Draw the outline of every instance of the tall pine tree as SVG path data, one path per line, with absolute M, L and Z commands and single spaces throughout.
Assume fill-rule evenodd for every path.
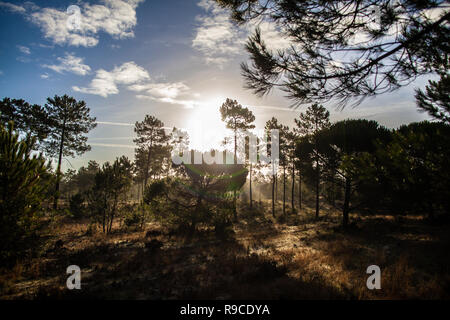
M 73 156 L 83 154 L 91 149 L 87 142 L 87 138 L 86 134 L 91 130 L 96 127 L 96 118 L 90 116 L 90 110 L 84 101 L 78 101 L 74 98 L 67 95 L 61 96 L 56 96 L 53 98 L 48 98 L 45 106 L 45 110 L 48 115 L 46 122 L 47 127 L 49 131 L 48 136 L 44 143 L 46 153 L 53 157 L 57 157 L 57 162 L 56 179 L 54 201 L 54 209 L 57 209 L 61 176 L 61 164 L 63 156 Z

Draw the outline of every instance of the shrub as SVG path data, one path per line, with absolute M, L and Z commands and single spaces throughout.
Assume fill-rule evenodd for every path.
M 6 262 L 14 259 L 24 251 L 29 245 L 39 224 L 37 219 L 42 210 L 41 204 L 45 197 L 47 186 L 50 180 L 48 178 L 48 168 L 45 164 L 45 161 L 41 155 L 31 155 L 35 140 L 29 136 L 23 140 L 19 140 L 19 135 L 13 131 L 13 123 L 11 122 L 7 128 L 0 126 L 0 259 Z
M 69 199 L 69 205 L 70 211 L 74 218 L 78 219 L 83 217 L 83 216 L 85 212 L 84 200 L 85 200 L 83 195 L 79 193 L 77 193 Z
M 124 209 L 125 214 L 124 217 L 124 225 L 128 227 L 137 226 L 141 225 L 142 221 L 142 214 L 139 209 L 141 209 L 137 206 L 126 206 Z

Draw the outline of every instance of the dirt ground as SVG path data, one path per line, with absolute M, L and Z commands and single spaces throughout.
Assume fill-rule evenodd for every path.
M 0 299 L 9 299 L 225 299 L 433 299 L 450 297 L 450 226 L 446 224 L 431 224 L 421 217 L 353 216 L 354 226 L 345 232 L 340 228 L 341 218 L 339 213 L 328 208 L 323 209 L 322 217 L 316 220 L 311 209 L 305 208 L 298 214 L 290 214 L 284 223 L 272 218 L 269 212 L 242 210 L 233 234 L 224 239 L 218 239 L 211 230 L 201 230 L 197 235 L 189 237 L 171 234 L 156 224 L 147 225 L 146 230 L 126 229 L 116 225 L 113 234 L 103 235 L 99 230 L 93 231 L 88 222 L 77 222 L 62 218 L 52 224 L 41 257 L 18 262 L 14 268 L 0 272 Z M 77 264 L 81 269 L 81 290 L 67 290 L 66 285 L 66 267 Z M 370 265 L 378 265 L 381 269 L 381 290 L 369 290 L 365 284 L 369 275 L 365 272 Z

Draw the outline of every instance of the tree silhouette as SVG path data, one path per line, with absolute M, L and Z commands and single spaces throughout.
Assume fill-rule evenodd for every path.
M 280 147 L 281 150 L 280 132 L 283 127 L 282 125 L 278 123 L 278 120 L 274 117 L 273 117 L 265 123 L 265 133 L 268 138 L 268 143 L 267 150 L 268 148 L 268 153 L 272 158 L 271 151 L 271 143 L 272 145 L 271 136 L 272 138 L 271 131 L 274 130 L 278 130 L 278 136 Z M 275 216 L 275 186 L 277 178 L 276 161 L 280 162 L 278 161 L 281 159 L 272 159 L 271 165 L 272 169 L 271 173 L 272 177 L 272 214 L 274 218 Z
M 252 124 L 255 120 L 255 117 L 251 111 L 247 108 L 243 107 L 235 100 L 227 98 L 220 108 L 221 118 L 226 124 L 226 128 L 233 130 L 234 140 L 234 163 L 237 164 L 237 139 L 239 131 L 243 132 L 247 130 L 255 128 L 256 127 Z M 237 220 L 236 201 L 236 191 L 234 191 L 234 216 Z
M 158 156 L 163 151 L 162 148 L 169 140 L 169 136 L 165 134 L 164 123 L 155 117 L 147 114 L 142 122 L 136 122 L 134 131 L 137 135 L 137 138 L 133 140 L 138 146 L 136 150 L 136 162 L 143 172 L 143 188 L 146 187 L 152 166 L 153 162 L 156 166 Z M 152 172 L 154 172 L 158 172 L 158 168 Z
M 392 1 L 388 0 L 376 1 L 369 0 L 311 1 L 276 0 L 261 1 L 253 0 L 215 0 L 224 7 L 231 9 L 231 17 L 240 24 L 251 21 L 267 21 L 273 23 L 290 42 L 291 46 L 285 49 L 274 51 L 263 40 L 263 36 L 258 28 L 248 41 L 246 47 L 252 62 L 251 66 L 243 62 L 242 69 L 247 88 L 259 95 L 267 94 L 273 87 L 278 87 L 287 92 L 289 98 L 300 104 L 309 103 L 315 101 L 323 103 L 332 99 L 337 100 L 342 107 L 351 100 L 359 102 L 366 97 L 391 91 L 408 84 L 419 76 L 440 70 L 445 71 L 448 65 L 449 39 L 450 35 L 449 24 L 450 15 L 446 1 Z M 438 12 L 442 7 L 440 17 L 432 18 L 428 13 L 433 9 Z
M 296 212 L 295 211 L 295 180 L 296 160 L 297 160 L 295 152 L 295 148 L 298 138 L 298 136 L 295 129 L 285 132 L 286 140 L 286 149 L 287 163 L 290 163 L 291 167 L 291 203 L 292 213 Z M 299 193 L 301 187 L 299 184 Z M 299 206 L 301 207 L 301 200 Z M 301 199 L 301 195 L 300 198 Z
M 45 109 L 36 104 L 31 105 L 22 99 L 11 99 L 5 97 L 0 103 L 0 123 L 6 126 L 9 121 L 14 121 L 15 130 L 24 135 L 30 134 L 36 137 L 38 142 L 42 142 L 47 136 L 49 132 L 47 121 L 48 116 Z M 39 145 L 34 144 L 34 148 Z
M 36 138 L 29 135 L 23 140 L 19 140 L 19 135 L 13 131 L 13 122 L 10 122 L 7 128 L 0 124 L 0 260 L 3 262 L 8 261 L 16 257 L 24 248 L 24 240 L 29 237 L 36 226 L 38 215 L 41 211 L 41 205 L 46 195 L 46 190 L 49 180 L 48 166 L 45 165 L 45 159 L 40 155 L 32 155 L 32 151 Z
M 126 195 L 132 181 L 132 164 L 127 157 L 123 156 L 116 159 L 113 164 L 106 162 L 95 176 L 95 183 L 89 194 L 89 202 L 94 211 L 94 216 L 101 225 L 104 233 L 110 233 L 112 229 L 113 224 L 118 212 L 120 200 L 126 200 Z
M 441 74 L 441 77 L 439 81 L 435 81 L 429 80 L 429 83 L 426 87 L 426 92 L 421 91 L 420 89 L 416 90 L 416 96 L 415 94 L 416 101 L 419 111 L 426 112 L 435 119 L 448 123 L 450 123 L 450 75 L 446 73 L 447 74 Z
M 318 104 L 314 104 L 307 108 L 306 112 L 300 114 L 299 119 L 294 119 L 297 126 L 297 131 L 300 135 L 306 137 L 303 142 L 312 144 L 313 148 L 309 148 L 309 150 L 312 154 L 315 164 L 314 173 L 315 171 L 315 177 L 316 215 L 317 219 L 319 216 L 319 207 L 320 185 L 320 160 L 318 150 L 317 134 L 322 130 L 327 128 L 330 126 L 329 117 L 329 112 L 322 106 Z M 305 156 L 304 149 L 297 153 L 299 157 Z M 305 158 L 308 159 L 309 155 Z M 302 147 L 305 147 L 304 143 Z
M 402 126 L 394 132 L 392 140 L 388 143 L 380 144 L 377 149 L 375 160 L 370 162 L 368 167 L 373 170 L 372 174 L 376 179 L 385 193 L 388 201 L 389 210 L 403 213 L 421 213 L 426 212 L 431 220 L 439 214 L 448 214 L 450 210 L 450 195 L 448 186 L 450 182 L 450 131 L 450 125 L 442 122 L 431 122 L 423 121 Z
M 54 200 L 54 209 L 57 209 L 59 195 L 59 191 L 61 175 L 61 164 L 63 156 L 69 156 L 80 155 L 90 150 L 90 146 L 86 143 L 88 139 L 86 135 L 89 131 L 96 127 L 96 117 L 90 117 L 90 110 L 84 101 L 78 101 L 72 97 L 66 95 L 62 96 L 56 96 L 53 98 L 48 98 L 45 106 L 45 110 L 48 116 L 46 123 L 49 131 L 48 136 L 44 142 L 45 152 L 52 157 L 58 157 L 56 176 L 56 180 Z
M 385 144 L 390 140 L 390 133 L 388 129 L 379 126 L 377 122 L 363 119 L 356 120 L 346 120 L 335 123 L 329 128 L 323 130 L 317 134 L 318 151 L 321 159 L 330 170 L 332 179 L 337 174 L 342 182 L 344 193 L 344 202 L 342 207 L 343 221 L 344 228 L 348 226 L 349 220 L 349 213 L 357 207 L 358 203 L 351 203 L 355 197 L 355 193 L 363 191 L 364 185 L 370 183 L 369 179 L 366 179 L 364 168 L 361 164 L 365 156 L 375 153 L 377 142 Z
M 183 163 L 179 165 L 183 170 L 184 174 L 176 178 L 172 177 L 154 181 L 146 188 L 144 202 L 150 205 L 154 213 L 165 223 L 173 223 L 194 233 L 198 224 L 209 224 L 213 223 L 217 231 L 229 224 L 227 210 L 232 209 L 229 205 L 230 200 L 229 193 L 241 188 L 245 183 L 248 172 L 243 164 L 228 164 L 223 153 L 223 164 L 207 164 L 206 162 L 194 163 L 195 150 L 190 151 L 191 164 Z M 211 150 L 211 154 L 214 158 L 217 150 Z

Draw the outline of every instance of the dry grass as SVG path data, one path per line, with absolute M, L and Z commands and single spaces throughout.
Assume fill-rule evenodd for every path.
M 178 299 L 183 298 L 206 299 L 419 299 L 449 298 L 450 276 L 448 251 L 449 247 L 449 226 L 430 226 L 419 217 L 406 217 L 401 220 L 383 216 L 360 217 L 357 227 L 347 232 L 340 230 L 340 215 L 330 210 L 317 222 L 311 209 L 303 210 L 300 215 L 290 215 L 284 223 L 278 223 L 270 214 L 248 209 L 243 210 L 233 238 L 226 240 L 217 240 L 212 232 L 205 230 L 194 237 L 172 236 L 156 224 L 148 225 L 146 231 L 121 229 L 118 223 L 114 228 L 115 232 L 106 236 L 86 221 L 76 222 L 63 219 L 52 225 L 49 241 L 40 258 L 19 261 L 13 269 L 0 271 L 0 295 L 1 299 L 90 298 L 141 299 Z M 82 270 L 82 290 L 76 293 L 65 288 L 66 275 L 65 270 L 71 264 L 78 264 Z M 368 290 L 366 268 L 373 264 L 379 265 L 382 271 L 381 290 Z M 162 242 L 159 250 L 149 245 L 151 240 Z M 62 243 L 62 247 L 54 248 L 59 239 Z

